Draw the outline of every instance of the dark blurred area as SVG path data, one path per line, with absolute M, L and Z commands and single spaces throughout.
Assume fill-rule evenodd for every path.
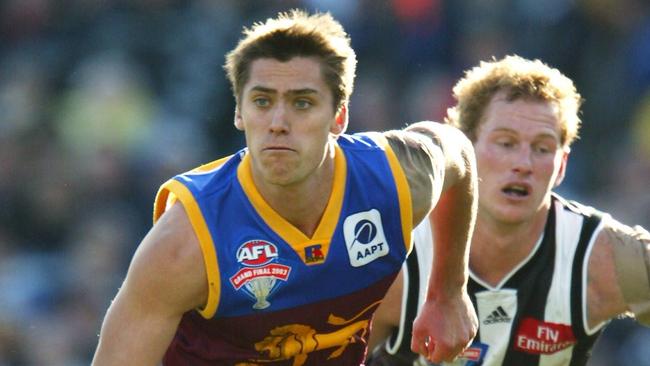
M 294 7 L 331 12 L 350 33 L 359 61 L 356 85 L 350 106 L 350 131 L 395 129 L 417 120 L 441 120 L 451 101 L 451 87 L 467 68 L 483 60 L 515 53 L 530 58 L 539 58 L 573 78 L 584 98 L 582 138 L 574 144 L 567 178 L 559 191 L 564 195 L 605 210 L 627 224 L 650 225 L 650 4 L 645 0 L 345 0 L 261 1 L 87 0 L 1 0 L 0 5 L 0 366 L 29 365 L 73 366 L 90 364 L 104 313 L 122 281 L 135 248 L 150 227 L 153 200 L 157 187 L 172 175 L 234 152 L 244 144 L 243 136 L 232 127 L 234 102 L 222 68 L 225 53 L 234 47 L 243 27 Z M 629 320 L 614 320 L 597 345 L 591 365 L 650 365 L 650 331 Z

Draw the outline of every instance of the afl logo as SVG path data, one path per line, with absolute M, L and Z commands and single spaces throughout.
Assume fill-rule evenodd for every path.
M 236 254 L 237 261 L 246 266 L 261 266 L 270 262 L 278 257 L 277 247 L 272 243 L 262 240 L 253 240 L 246 242 L 239 247 Z

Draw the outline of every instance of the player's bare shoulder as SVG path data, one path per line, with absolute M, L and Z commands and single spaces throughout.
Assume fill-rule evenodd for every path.
M 620 223 L 615 220 L 608 220 L 599 236 L 599 240 L 603 240 L 612 250 L 618 285 L 629 310 L 635 314 L 637 320 L 644 325 L 650 325 L 650 233 L 640 226 L 631 227 Z
M 442 191 L 451 186 L 466 175 L 467 171 L 474 165 L 474 157 L 472 144 L 461 131 L 449 125 L 431 121 L 422 121 L 410 125 L 404 129 L 384 132 L 390 146 L 395 153 L 407 177 L 414 205 L 414 218 L 418 217 L 421 219 L 436 203 Z
M 406 176 L 410 190 L 413 204 L 414 224 L 420 221 L 430 210 L 439 197 L 433 197 L 432 192 L 439 192 L 440 188 L 436 189 L 444 177 L 444 167 L 442 151 L 436 141 L 430 136 L 407 129 L 383 132 L 390 146 L 394 152 Z
M 203 264 L 203 257 L 198 240 L 194 232 L 188 215 L 180 202 L 175 202 L 160 218 L 141 243 L 134 257 L 130 272 L 137 272 L 138 268 L 146 272 L 146 278 L 160 278 L 162 282 L 148 285 L 158 285 L 178 295 L 174 298 L 179 300 L 179 306 L 187 310 L 203 305 L 207 296 L 206 274 Z

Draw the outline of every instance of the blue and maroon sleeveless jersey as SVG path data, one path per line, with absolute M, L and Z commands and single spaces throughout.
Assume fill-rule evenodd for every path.
M 158 219 L 169 205 L 177 200 L 183 204 L 198 238 L 204 257 L 209 286 L 208 299 L 205 307 L 185 313 L 164 359 L 164 365 L 359 365 L 364 361 L 371 317 L 398 272 L 411 244 L 412 215 L 411 200 L 406 178 L 394 153 L 380 133 L 339 136 L 336 147 L 333 189 L 321 221 L 312 237 L 308 237 L 278 214 L 265 202 L 253 183 L 250 166 L 250 156 L 246 150 L 175 177 L 162 186 L 156 199 L 154 220 Z

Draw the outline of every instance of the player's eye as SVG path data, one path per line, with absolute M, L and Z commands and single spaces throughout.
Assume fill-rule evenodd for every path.
M 295 101 L 294 104 L 297 109 L 306 109 L 312 106 L 313 103 L 309 100 L 305 99 L 299 99 Z
M 256 106 L 261 107 L 267 107 L 270 105 L 270 101 L 268 98 L 264 97 L 257 97 L 253 99 L 253 102 Z

